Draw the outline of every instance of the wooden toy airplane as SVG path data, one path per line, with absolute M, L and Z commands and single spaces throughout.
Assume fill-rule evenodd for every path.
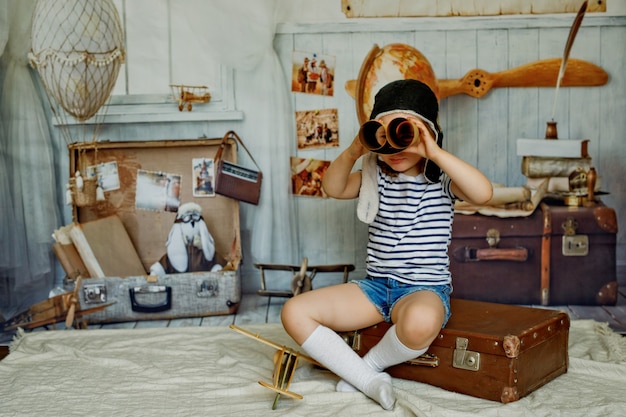
M 206 103 L 210 101 L 211 97 L 207 86 L 197 86 L 174 84 L 169 84 L 172 91 L 173 100 L 178 101 L 179 111 L 182 111 L 186 107 L 188 111 L 192 111 L 192 103 Z
M 271 383 L 263 381 L 258 381 L 263 387 L 268 388 L 276 392 L 276 395 L 272 407 L 275 411 L 281 394 L 300 400 L 303 396 L 288 389 L 299 360 L 301 358 L 321 367 L 321 365 L 312 358 L 297 351 L 264 338 L 259 335 L 246 330 L 235 325 L 231 324 L 229 327 L 245 335 L 277 349 L 273 359 L 274 363 L 273 379 Z
M 33 305 L 27 310 L 16 315 L 2 324 L 3 331 L 13 330 L 19 327 L 27 330 L 49 325 L 54 324 L 58 322 L 65 321 L 66 327 L 80 327 L 79 324 L 75 324 L 75 320 L 88 314 L 103 310 L 114 303 L 108 303 L 93 308 L 85 309 L 81 309 L 78 296 L 78 292 L 81 287 L 82 279 L 79 275 L 75 282 L 75 288 L 73 292 L 69 293 L 60 294 Z

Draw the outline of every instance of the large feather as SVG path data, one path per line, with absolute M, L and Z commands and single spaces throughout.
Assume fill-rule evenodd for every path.
M 552 120 L 554 120 L 555 113 L 558 93 L 562 80 L 564 76 L 571 49 L 577 34 L 578 30 L 582 23 L 587 7 L 587 1 L 584 1 L 575 18 L 571 28 L 569 34 L 564 50 L 564 52 L 561 64 L 558 75 L 557 80 L 554 103 L 552 113 Z

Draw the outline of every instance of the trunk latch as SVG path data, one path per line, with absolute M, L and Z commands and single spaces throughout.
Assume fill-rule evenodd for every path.
M 474 371 L 478 371 L 480 368 L 480 353 L 472 351 L 467 350 L 468 344 L 468 338 L 456 337 L 456 348 L 453 355 L 453 367 L 466 370 Z
M 589 245 L 588 235 L 576 234 L 576 231 L 578 224 L 576 220 L 572 218 L 568 218 L 563 222 L 562 227 L 564 234 L 562 237 L 562 252 L 563 256 L 584 256 L 588 255 Z

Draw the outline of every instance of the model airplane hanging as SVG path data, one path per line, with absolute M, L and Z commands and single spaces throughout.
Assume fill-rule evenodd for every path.
M 260 385 L 277 392 L 272 406 L 272 410 L 276 409 L 281 394 L 300 400 L 304 396 L 289 390 L 289 386 L 298 363 L 298 359 L 303 359 L 321 367 L 321 365 L 310 357 L 297 351 L 264 338 L 257 334 L 253 333 L 235 325 L 231 324 L 230 328 L 272 347 L 277 350 L 274 356 L 274 367 L 272 383 L 262 381 L 258 381 Z

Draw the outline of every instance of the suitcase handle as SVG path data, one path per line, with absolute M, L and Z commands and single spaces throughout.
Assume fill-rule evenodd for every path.
M 453 255 L 456 260 L 460 262 L 494 261 L 504 261 L 525 262 L 528 258 L 528 249 L 523 247 L 513 248 L 483 248 L 479 249 L 470 247 L 461 247 Z
M 160 286 L 148 285 L 139 287 L 129 288 L 130 299 L 132 311 L 146 313 L 153 313 L 165 311 L 171 309 L 171 304 L 172 288 L 169 286 Z M 162 303 L 154 304 L 142 304 L 137 301 L 136 294 L 153 294 L 156 293 L 166 293 L 165 299 Z

